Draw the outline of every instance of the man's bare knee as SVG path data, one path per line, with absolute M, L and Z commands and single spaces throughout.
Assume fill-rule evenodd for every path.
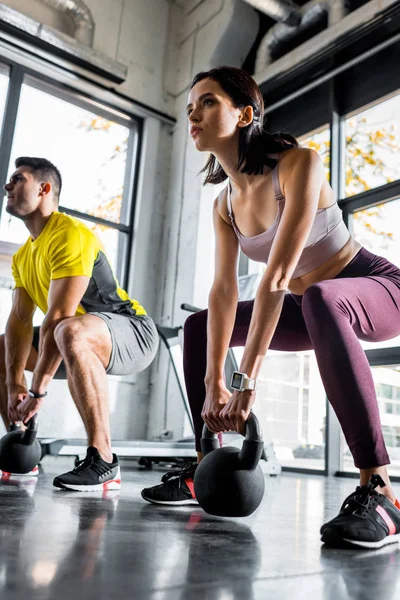
M 56 327 L 54 331 L 54 338 L 58 348 L 63 357 L 71 355 L 75 355 L 81 351 L 84 351 L 86 346 L 85 344 L 86 338 L 84 328 L 78 317 L 70 317 L 72 318 L 63 319 Z

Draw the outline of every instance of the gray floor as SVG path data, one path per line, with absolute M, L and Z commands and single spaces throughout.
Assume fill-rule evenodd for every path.
M 355 480 L 339 480 L 313 476 L 285 474 L 277 478 L 267 478 L 266 494 L 261 507 L 250 517 L 243 519 L 219 519 L 208 516 L 199 508 L 159 508 L 146 503 L 139 497 L 141 488 L 160 479 L 162 471 L 142 472 L 134 468 L 124 469 L 122 492 L 78 494 L 56 490 L 51 486 L 52 476 L 68 469 L 71 460 L 46 458 L 38 481 L 0 482 L 0 600 L 28 599 L 74 600 L 82 599 L 217 600 L 299 599 L 338 600 L 343 598 L 388 600 L 400 597 L 400 553 L 396 544 L 377 551 L 331 550 L 321 546 L 318 533 L 320 524 L 337 512 L 340 502 L 354 487 Z

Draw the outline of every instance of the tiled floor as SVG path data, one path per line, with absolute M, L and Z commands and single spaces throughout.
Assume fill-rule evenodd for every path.
M 71 460 L 46 458 L 38 481 L 0 482 L 0 600 L 76 600 L 80 599 L 191 600 L 338 600 L 342 599 L 387 600 L 400 598 L 400 552 L 396 544 L 377 551 L 332 550 L 322 547 L 319 538 L 319 525 L 336 513 L 341 501 L 355 486 L 355 480 L 326 479 L 318 476 L 284 474 L 277 478 L 267 478 L 266 493 L 262 505 L 253 515 L 244 519 L 220 519 L 208 516 L 198 507 L 162 508 L 145 503 L 139 495 L 142 487 L 156 483 L 162 475 L 162 471 L 142 472 L 135 467 L 124 468 L 122 492 L 80 494 L 52 489 L 52 477 L 70 468 Z

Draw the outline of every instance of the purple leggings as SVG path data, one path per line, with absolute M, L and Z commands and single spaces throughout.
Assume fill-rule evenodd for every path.
M 336 413 L 353 456 L 356 468 L 367 468 L 384 465 L 390 462 L 383 438 L 374 384 L 370 367 L 365 354 L 358 340 L 378 342 L 390 339 L 400 334 L 400 269 L 384 258 L 373 254 L 362 248 L 348 265 L 333 279 L 325 280 L 310 286 L 301 297 L 286 293 L 280 318 L 270 345 L 270 349 L 284 351 L 301 351 L 314 349 L 320 373 L 328 398 Z M 200 441 L 203 424 L 201 413 L 205 397 L 205 386 L 207 330 L 207 309 L 187 317 L 184 329 L 184 370 L 187 391 L 195 428 L 196 450 L 200 451 Z M 254 301 L 238 302 L 236 317 L 230 347 L 245 345 L 253 309 Z

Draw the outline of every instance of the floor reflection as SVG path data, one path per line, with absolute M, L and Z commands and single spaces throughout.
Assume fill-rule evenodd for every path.
M 339 597 L 345 597 L 354 600 L 365 600 L 365 598 L 378 598 L 382 600 L 393 600 L 398 597 L 398 589 L 400 566 L 400 544 L 392 544 L 377 550 L 332 549 L 322 545 L 321 550 L 321 565 L 323 569 L 324 589 L 325 595 L 323 600 L 335 600 Z
M 207 515 L 200 509 L 192 510 L 186 514 L 173 509 L 148 505 L 140 510 L 140 519 L 155 524 L 161 520 L 165 523 L 169 523 L 179 530 L 181 539 L 180 543 L 187 545 L 187 562 L 185 566 L 184 584 L 180 593 L 175 597 L 183 600 L 189 598 L 194 591 L 207 585 L 207 600 L 220 600 L 223 596 L 232 600 L 254 599 L 252 582 L 256 579 L 261 563 L 261 547 L 256 537 L 248 526 L 232 520 L 215 518 Z M 155 589 L 169 588 L 173 586 L 175 569 L 171 569 L 165 579 L 158 579 Z

